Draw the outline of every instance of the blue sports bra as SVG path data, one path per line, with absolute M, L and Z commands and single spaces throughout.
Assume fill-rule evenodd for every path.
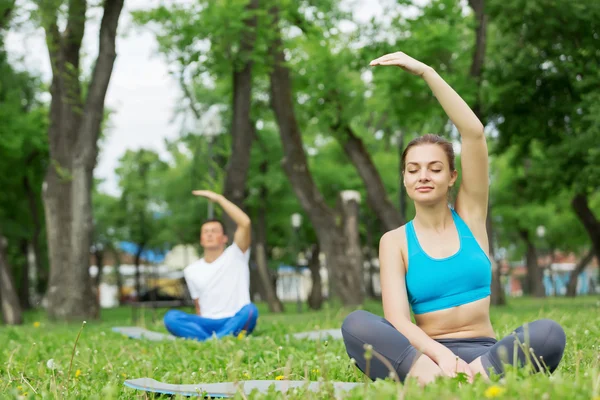
M 420 246 L 412 221 L 405 225 L 408 250 L 408 271 L 406 275 L 406 284 L 409 302 L 414 314 L 422 314 L 458 306 L 484 298 L 490 295 L 492 274 L 490 260 L 472 234 L 468 227 L 455 210 L 451 209 L 453 220 L 458 232 L 460 244 L 458 252 L 451 256 L 445 258 L 437 259 L 428 256 Z

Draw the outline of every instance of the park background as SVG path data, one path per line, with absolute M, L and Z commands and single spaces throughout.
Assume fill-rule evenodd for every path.
M 490 157 L 490 200 L 488 230 L 493 268 L 492 302 L 496 313 L 509 312 L 517 303 L 556 307 L 560 316 L 576 305 L 598 321 L 600 234 L 600 77 L 597 72 L 600 59 L 600 4 L 592 1 L 458 0 L 339 1 L 185 0 L 170 1 L 0 0 L 0 295 L 3 323 L 16 326 L 45 324 L 134 322 L 132 310 L 151 308 L 156 328 L 165 306 L 190 307 L 181 270 L 202 254 L 198 243 L 200 224 L 210 216 L 223 217 L 230 233 L 234 228 L 221 210 L 191 195 L 192 189 L 210 189 L 223 194 L 246 211 L 252 221 L 251 294 L 268 315 L 303 312 L 313 324 L 325 310 L 340 309 L 328 323 L 334 326 L 348 310 L 380 304 L 377 255 L 379 237 L 414 217 L 414 208 L 403 190 L 399 156 L 410 139 L 431 131 L 451 139 L 460 160 L 460 136 L 422 80 L 396 68 L 370 68 L 369 61 L 388 52 L 402 51 L 435 68 L 471 106 L 486 127 Z

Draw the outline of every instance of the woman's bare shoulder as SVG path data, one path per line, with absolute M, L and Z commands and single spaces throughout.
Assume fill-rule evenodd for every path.
M 381 239 L 381 243 L 390 244 L 397 244 L 406 242 L 406 223 L 398 228 L 388 231 L 383 235 Z
M 407 271 L 408 266 L 406 261 L 408 261 L 406 256 L 408 251 L 405 225 L 403 225 L 387 232 L 382 236 L 380 243 L 380 259 L 383 251 L 388 254 L 394 254 L 398 256 L 395 260 L 400 261 L 401 268 Z

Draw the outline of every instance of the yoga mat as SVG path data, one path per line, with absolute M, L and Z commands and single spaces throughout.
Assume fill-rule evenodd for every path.
M 255 389 L 262 393 L 267 393 L 271 385 L 275 385 L 275 390 L 283 392 L 296 387 L 304 388 L 317 393 L 325 384 L 324 382 L 273 380 L 257 380 L 241 381 L 237 382 L 237 387 L 234 382 L 212 383 L 186 384 L 171 384 L 162 382 L 149 378 L 138 378 L 124 381 L 124 385 L 133 389 L 156 393 L 172 395 L 182 395 L 190 397 L 198 397 L 203 395 L 215 398 L 226 398 L 235 396 L 239 389 L 242 389 L 244 394 L 249 395 Z M 336 395 L 343 391 L 348 391 L 361 384 L 358 383 L 341 382 L 331 382 Z
M 151 331 L 144 328 L 138 327 L 113 327 L 112 330 L 117 333 L 120 333 L 130 338 L 135 339 L 146 339 L 152 341 L 175 340 L 175 336 L 169 334 L 165 334 L 158 332 Z
M 297 333 L 291 335 L 296 339 L 322 340 L 331 339 L 335 340 L 342 339 L 341 329 L 328 329 L 326 330 L 321 330 L 305 332 Z M 286 336 L 289 338 L 289 335 Z

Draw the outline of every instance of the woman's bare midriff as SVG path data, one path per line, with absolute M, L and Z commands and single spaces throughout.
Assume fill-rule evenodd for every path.
M 417 315 L 415 315 L 416 324 L 432 339 L 468 338 L 483 337 L 487 337 L 496 338 L 489 317 L 490 298 L 488 297 L 477 301 L 443 310 Z

